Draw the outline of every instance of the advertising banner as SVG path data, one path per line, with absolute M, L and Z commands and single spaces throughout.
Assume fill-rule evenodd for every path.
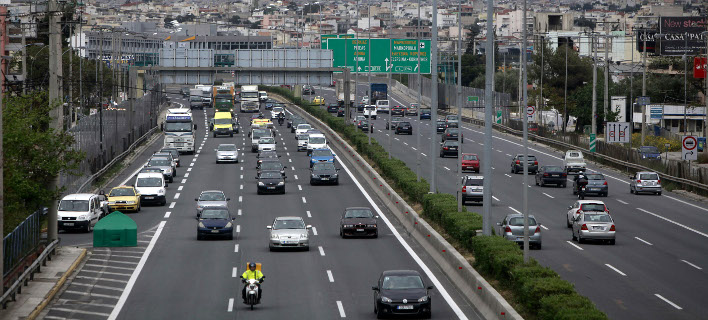
M 706 57 L 694 57 L 694 78 L 699 79 L 705 79 L 707 75 L 706 69 L 708 65 Z
M 659 17 L 659 32 L 662 36 L 655 39 L 658 43 L 660 50 L 660 55 L 665 56 L 680 56 L 686 54 L 690 56 L 698 55 L 705 46 L 705 38 L 701 33 L 706 30 L 706 18 L 699 16 L 685 17 Z

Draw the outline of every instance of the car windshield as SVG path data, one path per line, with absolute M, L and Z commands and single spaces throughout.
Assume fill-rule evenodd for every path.
M 581 205 L 581 210 L 586 211 L 605 211 L 605 206 L 604 204 L 594 203 L 587 203 Z
M 111 190 L 108 196 L 112 197 L 129 196 L 135 196 L 135 191 L 131 188 L 118 188 Z
M 659 180 L 658 174 L 654 173 L 648 173 L 644 174 L 640 174 L 639 180 Z
M 171 153 L 167 153 L 159 152 L 152 155 L 155 157 L 164 157 L 170 159 L 172 159 L 172 155 Z
M 422 280 L 419 276 L 388 276 L 383 279 L 382 289 L 389 290 L 394 289 L 392 290 L 418 289 L 422 289 L 424 288 Z
M 400 121 L 399 126 L 403 127 L 404 126 L 410 126 L 410 123 L 408 122 L 401 122 Z
M 223 193 L 219 192 L 204 192 L 200 194 L 199 201 L 226 201 L 225 196 Z
M 305 229 L 305 225 L 303 221 L 301 220 L 293 220 L 287 219 L 289 220 L 282 219 L 284 220 L 276 220 L 273 225 L 273 229 L 275 230 L 282 229 Z
M 149 172 L 157 173 L 161 173 L 161 169 L 157 168 L 154 168 L 149 167 L 141 169 L 140 173 L 151 173 Z
M 586 222 L 612 222 L 610 215 L 606 214 L 585 214 L 583 220 Z
M 450 115 L 446 117 L 446 120 L 456 120 L 459 118 L 456 116 Z
M 190 99 L 190 101 L 201 101 L 201 97 L 199 96 L 191 96 Z
M 429 109 L 423 109 L 422 108 L 421 113 L 426 114 L 430 114 L 431 112 L 431 110 Z
M 445 122 L 443 121 L 437 121 L 437 125 L 440 126 L 444 126 L 445 124 Z
M 201 219 L 227 219 L 229 218 L 229 214 L 228 210 L 224 209 L 204 209 L 201 213 Z
M 301 134 L 297 135 L 297 140 L 308 140 L 309 136 L 306 134 Z
M 312 128 L 311 125 L 307 124 L 300 124 L 297 126 L 297 130 L 308 130 Z
M 267 135 L 267 131 L 265 130 L 253 130 L 252 135 L 253 138 L 256 139 L 257 139 L 263 136 Z
M 522 217 L 513 217 L 509 219 L 509 225 L 512 226 L 524 226 L 524 218 Z M 528 218 L 529 222 L 529 226 L 534 226 L 536 225 L 536 221 L 535 218 L 531 217 Z
M 361 126 L 368 126 L 368 120 L 361 120 L 360 123 Z
M 317 157 L 321 157 L 332 156 L 332 152 L 330 150 L 326 149 L 327 150 L 313 150 L 312 152 L 312 156 Z
M 258 93 L 256 92 L 241 92 L 240 96 L 243 98 L 256 98 L 258 97 Z
M 159 151 L 163 152 L 167 152 L 171 154 L 172 154 L 173 157 L 177 157 L 179 156 L 179 152 L 175 149 L 163 149 Z
M 228 124 L 232 124 L 232 120 L 230 119 L 225 118 L 221 118 L 219 119 L 214 119 L 214 124 L 221 125 Z
M 590 180 L 605 180 L 604 176 L 601 174 L 586 174 L 587 179 Z
M 284 112 L 284 109 L 281 107 L 273 107 L 272 112 L 275 113 L 279 113 Z
M 166 122 L 165 125 L 165 131 L 168 132 L 191 132 L 193 128 L 192 123 L 190 122 Z
M 478 160 L 478 157 L 475 155 L 463 155 L 463 160 L 468 160 L 473 161 Z
M 259 169 L 267 171 L 270 170 L 278 170 L 278 171 L 282 169 L 282 164 L 278 162 L 262 162 Z
M 640 147 L 640 151 L 644 153 L 660 153 L 657 147 L 651 146 L 642 146 L 644 147 Z
M 151 159 L 149 162 L 149 166 L 171 166 L 171 164 L 169 160 L 165 159 Z
M 89 202 L 86 200 L 62 200 L 60 202 L 58 210 L 61 211 L 88 211 L 89 206 Z
M 235 145 L 231 144 L 222 144 L 218 146 L 217 150 L 220 151 L 236 151 L 237 149 Z
M 483 179 L 467 179 L 465 183 L 466 186 L 483 186 Z
M 545 171 L 550 172 L 558 172 L 565 171 L 559 166 L 547 166 L 546 168 L 545 166 Z
M 351 209 L 346 210 L 344 218 L 371 218 L 374 216 L 370 209 Z
M 280 179 L 282 176 L 280 172 L 262 172 L 260 176 L 261 179 Z
M 162 185 L 162 180 L 161 178 L 153 177 L 147 177 L 143 178 L 138 178 L 137 181 L 136 186 L 139 187 L 161 187 Z
M 317 164 L 313 165 L 313 171 L 332 171 L 336 170 L 335 165 L 331 163 L 315 163 Z
M 308 143 L 311 144 L 324 144 L 326 140 L 325 139 L 324 137 L 310 137 Z
M 277 152 L 273 151 L 266 151 L 259 153 L 258 158 L 277 158 Z
M 274 138 L 268 137 L 264 138 L 260 138 L 258 142 L 260 144 L 274 144 L 275 142 Z

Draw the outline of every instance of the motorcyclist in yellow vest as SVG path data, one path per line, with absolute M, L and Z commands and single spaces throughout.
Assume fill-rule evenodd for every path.
M 247 270 L 241 275 L 242 281 L 246 282 L 248 280 L 252 279 L 259 280 L 260 283 L 262 283 L 265 276 L 263 274 L 260 270 L 256 270 L 256 263 L 252 262 L 249 265 L 249 269 Z M 246 288 L 245 284 L 242 290 L 242 298 L 245 303 Z M 258 300 L 260 300 L 262 295 L 262 286 L 259 286 L 259 291 Z

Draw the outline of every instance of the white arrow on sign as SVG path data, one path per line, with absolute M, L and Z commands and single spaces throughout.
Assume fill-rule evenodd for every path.
M 362 69 L 362 68 L 360 65 L 358 68 L 358 71 L 361 71 Z
M 385 60 L 386 65 L 386 69 L 387 71 L 393 67 L 393 66 L 392 62 L 391 65 L 388 64 L 389 60 L 387 57 Z

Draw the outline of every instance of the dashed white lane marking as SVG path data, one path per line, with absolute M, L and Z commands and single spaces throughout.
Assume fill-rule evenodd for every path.
M 175 207 L 176 203 L 177 202 L 171 202 L 170 206 L 168 207 L 171 209 Z
M 241 183 L 240 187 L 241 191 L 243 189 L 243 185 Z
M 240 170 L 243 171 L 244 169 L 243 165 L 242 167 L 241 165 Z
M 341 301 L 336 301 L 339 312 L 341 318 L 345 318 L 346 317 L 344 309 Z
M 243 179 L 243 175 L 240 175 L 240 179 Z
M 191 164 L 190 162 L 190 167 L 194 166 L 194 162 L 192 162 Z
M 312 227 L 312 229 L 313 235 L 317 236 L 318 234 L 316 228 L 317 227 Z
M 640 208 L 636 209 L 649 214 L 650 214 L 656 217 L 664 220 L 691 231 L 700 235 L 708 238 L 708 234 L 699 231 L 684 225 L 659 215 Z
M 238 252 L 239 250 L 239 244 L 235 244 L 234 248 L 234 252 Z
M 306 211 L 308 218 L 309 218 L 313 217 L 311 216 L 311 212 L 310 211 Z
M 444 169 L 448 170 L 449 172 L 451 169 L 445 166 L 444 165 Z
M 181 183 L 183 184 L 186 183 L 187 179 L 182 179 Z
M 302 186 L 300 185 L 298 185 L 298 190 L 301 191 L 302 191 Z
M 237 267 L 233 267 L 232 270 L 232 277 L 237 277 L 238 275 Z
M 580 250 L 583 251 L 584 249 L 570 241 L 566 241 L 567 243 Z
M 187 172 L 191 172 L 192 168 L 189 168 L 188 167 Z
M 302 197 L 302 201 L 303 203 L 307 203 L 306 198 L 304 197 Z
M 176 193 L 174 196 L 174 199 L 179 199 L 180 195 L 180 193 Z
M 171 212 L 169 211 L 167 211 L 164 216 L 164 218 L 169 218 L 171 214 Z
M 665 298 L 659 294 L 655 294 L 655 296 L 656 296 L 670 305 L 679 310 L 682 310 L 682 308 L 676 304 Z
M 187 173 L 186 172 L 184 176 L 185 178 L 189 177 L 190 173 L 188 172 Z
M 404 142 L 404 145 L 408 146 L 408 143 Z
M 289 152 L 286 152 L 286 156 L 290 156 Z
M 617 201 L 623 204 L 627 205 L 629 203 L 622 200 L 618 199 L 617 199 Z
M 418 150 L 414 147 L 410 147 L 414 150 L 416 151 Z
M 507 174 L 503 174 L 506 176 L 510 178 L 511 178 L 511 175 Z
M 421 155 L 426 156 L 428 156 L 426 154 L 421 152 Z
M 539 226 L 545 230 L 549 230 L 550 229 L 545 226 L 545 225 L 541 225 Z
M 544 192 L 543 194 L 547 196 L 548 197 L 553 199 L 554 197 Z
M 197 158 L 196 160 L 196 156 L 195 154 L 195 158 L 192 159 L 192 162 L 196 162 Z
M 227 310 L 227 312 L 232 312 L 233 310 L 234 302 L 234 298 L 229 298 Z
M 287 147 L 284 147 L 284 150 L 287 150 Z
M 510 206 L 508 208 L 512 210 L 513 211 L 518 214 L 522 214 L 521 212 Z
M 297 174 L 296 176 L 295 174 L 294 177 L 297 181 L 298 177 Z
M 507 156 L 511 157 L 512 155 L 507 153 L 506 156 Z
M 680 260 L 683 262 L 699 270 L 702 270 L 702 268 L 692 263 L 685 260 Z
M 625 276 L 627 275 L 616 268 L 609 264 L 605 264 L 606 266 L 623 276 Z
M 237 214 L 240 215 L 238 216 L 242 215 L 242 209 L 238 209 L 237 213 L 238 212 Z
M 288 159 L 289 162 L 292 163 L 292 159 Z
M 321 256 L 325 256 L 325 253 L 322 246 L 319 246 L 318 249 L 319 251 Z
M 240 233 L 240 225 L 237 225 L 236 228 L 236 232 L 239 233 Z
M 242 196 L 239 196 L 239 202 L 242 202 L 243 200 Z
M 181 191 L 183 188 L 183 186 L 179 186 L 178 189 L 178 191 Z
M 331 270 L 327 270 L 327 274 L 328 276 L 329 282 L 334 282 L 333 275 Z
M 293 171 L 297 170 L 293 167 L 295 166 L 291 167 L 292 171 Z M 289 158 L 289 160 L 290 160 L 290 159 Z
M 638 237 L 633 237 L 636 239 L 650 246 L 653 246 L 653 244 L 649 242 Z
M 497 197 L 493 196 L 492 197 L 493 199 L 497 201 L 500 201 Z

